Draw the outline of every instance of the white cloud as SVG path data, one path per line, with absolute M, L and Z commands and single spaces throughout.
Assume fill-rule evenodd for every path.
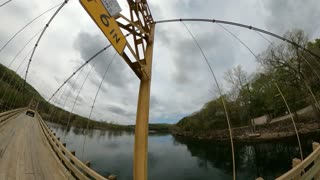
M 176 122 L 183 116 L 199 110 L 203 104 L 216 96 L 212 92 L 215 88 L 209 69 L 195 44 L 182 24 L 178 23 L 157 24 L 154 50 L 153 79 L 151 90 L 151 99 L 150 122 Z M 320 29 L 320 2 L 316 0 L 304 1 L 292 0 L 278 1 L 258 1 L 254 0 L 242 1 L 228 0 L 224 1 L 212 0 L 163 0 L 161 1 L 149 1 L 153 16 L 155 20 L 174 18 L 212 18 L 233 21 L 251 25 L 281 34 L 293 28 L 302 28 L 313 38 L 319 37 Z M 109 43 L 86 12 L 76 0 L 71 0 L 55 18 L 42 39 L 33 59 L 28 80 L 47 99 L 71 73 L 86 60 Z M 123 124 L 134 124 L 139 82 L 135 75 L 122 59 L 117 56 L 111 67 L 96 103 L 93 115 L 94 119 L 112 121 Z M 216 25 L 209 23 L 195 23 L 188 22 L 187 25 L 199 42 L 210 62 L 221 84 L 223 84 L 223 73 L 232 67 L 241 64 L 247 71 L 252 72 L 257 68 L 254 57 L 236 40 Z M 36 0 L 32 1 L 12 1 L 0 9 L 0 20 L 2 24 L 0 31 L 0 47 L 22 26 L 36 16 L 50 7 L 63 1 L 52 1 Z M 97 64 L 80 94 L 79 100 L 74 111 L 84 116 L 89 115 L 91 105 L 104 71 L 115 51 L 111 48 L 95 59 Z M 40 18 L 18 36 L 0 55 L 0 63 L 7 65 L 23 45 L 37 32 L 43 27 L 54 11 Z M 251 30 L 225 26 L 236 35 L 258 54 L 266 48 L 268 43 Z M 34 41 L 23 51 L 11 68 L 15 69 L 34 44 Z M 71 109 L 77 90 L 72 90 L 66 105 L 67 110 Z M 83 80 L 90 67 L 87 67 L 79 78 L 75 87 L 80 87 Z M 127 6 L 125 0 L 119 0 L 120 4 L 125 14 Z M 67 96 L 63 95 L 59 101 L 61 105 Z

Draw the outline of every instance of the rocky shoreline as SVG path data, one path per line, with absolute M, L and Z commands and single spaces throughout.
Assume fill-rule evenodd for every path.
M 236 141 L 243 141 L 247 142 L 252 141 L 266 141 L 285 138 L 296 136 L 293 125 L 290 119 L 282 122 L 260 126 L 256 126 L 256 131 L 254 132 L 248 127 L 233 128 L 233 139 Z M 228 129 L 218 130 L 202 132 L 201 133 L 197 132 L 184 132 L 176 130 L 171 133 L 176 136 L 180 136 L 189 137 L 201 140 L 220 141 L 225 141 L 230 139 Z M 309 121 L 307 122 L 296 122 L 297 130 L 298 128 L 299 135 L 305 135 L 317 132 L 320 132 L 320 121 Z

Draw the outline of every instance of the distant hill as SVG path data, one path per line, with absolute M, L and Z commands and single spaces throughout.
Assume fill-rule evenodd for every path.
M 23 96 L 22 96 L 24 80 L 18 75 L 13 71 L 0 64 L 0 105 L 1 109 L 5 109 L 6 107 L 4 106 L 11 106 L 14 108 L 25 106 L 26 106 L 31 99 L 32 97 L 36 97 L 38 99 L 42 101 L 44 101 L 44 100 L 41 96 L 30 84 L 26 83 L 25 88 L 25 101 L 23 101 Z
M 17 74 L 13 71 L 4 66 L 5 65 L 0 64 L 0 110 L 3 111 L 7 110 L 9 108 L 16 108 L 23 107 L 27 106 L 30 100 L 34 97 L 39 100 L 39 107 L 38 111 L 45 120 L 65 125 L 67 125 L 69 117 L 70 119 L 70 123 L 69 125 L 82 128 L 85 128 L 87 123 L 87 118 L 74 114 L 72 112 L 71 116 L 70 113 L 47 102 L 38 92 L 35 88 L 30 85 L 31 84 L 26 83 L 25 94 L 23 98 L 23 86 L 24 80 Z M 134 131 L 134 125 L 120 125 L 113 123 L 102 122 L 93 120 L 90 119 L 89 128 L 100 129 L 121 130 L 130 131 Z M 172 125 L 166 124 L 150 124 L 149 129 L 155 131 L 168 131 Z

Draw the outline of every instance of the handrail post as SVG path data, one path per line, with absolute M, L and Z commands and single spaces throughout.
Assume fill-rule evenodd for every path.
M 77 152 L 73 151 L 70 151 L 73 156 L 75 156 L 75 153 Z M 75 163 L 71 160 L 69 161 L 73 164 Z
M 70 172 L 73 177 L 75 177 L 75 175 L 71 169 L 70 168 Z M 75 156 L 76 152 L 74 151 L 70 151 L 73 156 Z M 74 165 L 74 163 L 70 158 L 70 162 Z
M 89 167 L 91 166 L 91 162 L 90 161 L 86 161 L 85 164 L 88 168 Z M 88 177 L 90 175 L 87 173 L 84 174 Z
M 296 167 L 297 166 L 301 163 L 301 160 L 297 158 L 294 158 L 292 161 L 292 168 Z M 300 170 L 299 174 L 294 177 L 293 180 L 299 180 L 301 177 L 301 172 Z
M 319 143 L 315 142 L 313 142 L 312 145 L 313 151 L 316 151 L 317 149 L 320 145 Z M 319 171 L 315 174 L 314 179 L 318 179 L 320 176 L 320 168 Z M 314 160 L 314 164 L 317 164 L 319 161 L 320 157 L 318 157 Z
M 315 142 L 314 143 L 313 141 L 312 146 L 314 152 L 320 145 L 319 143 Z
M 110 180 L 117 180 L 117 176 L 113 175 L 110 175 L 110 177 L 109 175 L 107 179 Z

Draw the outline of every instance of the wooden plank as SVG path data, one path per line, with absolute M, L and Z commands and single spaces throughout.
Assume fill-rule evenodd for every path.
M 296 158 L 295 157 L 292 161 L 292 168 L 296 167 L 297 166 L 301 163 L 301 160 Z M 296 171 L 298 172 L 297 175 L 294 176 L 293 180 L 299 180 L 301 178 L 301 174 L 302 170 L 300 171 L 301 170 Z
M 105 178 L 87 166 L 81 161 L 74 156 L 70 151 L 66 149 L 60 141 L 58 141 L 57 137 L 52 133 L 43 121 L 43 120 L 39 114 L 37 112 L 37 117 L 39 118 L 40 126 L 41 124 L 43 131 L 44 129 L 45 135 L 49 138 L 47 138 L 50 144 L 54 147 L 54 151 L 58 153 L 59 158 L 64 158 L 61 156 L 64 156 L 71 160 L 70 161 L 74 162 L 75 166 L 79 167 L 75 169 L 79 170 L 78 169 L 78 168 L 85 172 L 83 173 L 89 175 L 95 179 L 100 180 L 106 180 L 106 178 Z M 65 160 L 64 163 L 66 163 Z
M 305 161 L 303 161 L 293 168 L 286 173 L 276 179 L 277 180 L 282 180 L 291 179 L 299 175 L 304 169 L 304 168 L 309 166 L 314 160 L 320 156 L 320 147 L 319 147 L 311 153 L 308 157 L 303 160 Z
M 51 179 L 51 175 L 50 175 L 42 169 L 49 168 L 51 168 L 53 172 L 58 170 L 54 168 L 50 161 L 46 160 L 46 158 L 50 158 L 50 156 L 48 157 L 43 156 L 43 153 L 44 155 L 46 149 L 43 149 L 42 146 L 43 145 L 39 138 L 40 134 L 40 129 L 39 129 L 34 125 L 38 124 L 33 122 L 37 119 L 33 118 L 32 118 L 34 121 L 30 121 L 28 130 L 29 129 L 36 129 L 39 131 L 34 131 L 29 135 L 33 138 L 29 138 L 29 146 L 31 153 L 33 170 L 35 178 L 36 179 L 46 179 L 50 180 Z
M 0 113 L 0 117 L 4 116 L 5 115 L 19 111 L 26 110 L 26 108 L 17 108 L 19 109 L 15 109 L 4 112 Z
M 7 178 L 6 177 L 6 173 L 0 173 L 0 179 L 2 180 L 6 180 Z
M 1 160 L 2 167 L 1 171 L 5 173 L 6 173 L 6 178 L 9 179 L 18 179 L 19 177 L 19 169 L 17 169 L 18 165 L 18 162 L 19 158 L 17 158 L 19 153 L 19 141 L 24 138 L 23 137 L 23 133 L 21 133 L 20 129 L 24 127 L 24 123 L 19 123 L 19 119 L 14 119 L 9 123 L 7 124 L 7 128 L 10 130 L 6 132 L 7 140 L 8 138 L 8 143 L 7 143 L 4 155 L 3 154 L 4 158 L 2 162 Z
M 54 142 L 53 141 L 49 139 L 50 143 L 52 143 L 55 153 L 56 151 L 58 155 L 67 166 L 68 168 L 72 170 L 72 172 L 76 174 L 76 176 L 80 178 L 82 180 L 89 180 L 89 178 L 85 177 L 86 176 L 70 162 L 68 158 L 66 158 L 62 152 L 57 148 L 59 147 L 54 146 Z
M 57 154 L 57 155 L 66 165 L 75 175 L 81 179 L 85 179 L 89 180 L 89 178 L 88 178 L 83 174 L 82 173 L 79 169 L 72 164 L 69 160 L 56 145 L 55 138 L 49 136 L 48 131 L 45 131 L 46 136 L 49 137 L 48 140 L 51 145 L 52 145 L 53 149 Z M 43 123 L 42 125 L 44 125 Z
M 318 163 L 320 162 L 316 163 L 307 171 L 301 176 L 301 179 L 310 179 L 314 178 L 319 171 L 320 167 L 320 163 Z
M 3 155 L 0 159 L 0 180 L 5 179 L 31 179 L 29 180 L 38 179 L 67 179 L 69 176 L 66 171 L 64 172 L 58 164 L 60 163 L 56 160 L 47 144 L 47 141 L 42 141 L 42 130 L 39 128 L 37 119 L 27 116 L 23 112 L 21 114 L 9 121 L 5 125 L 0 127 L 0 131 L 5 127 L 5 131 L 1 131 L 0 140 L 0 150 L 3 145 L 7 147 Z M 2 141 L 4 137 L 4 141 Z
M 22 179 L 20 180 L 24 179 L 25 175 L 24 166 L 25 166 L 24 159 L 24 147 L 25 149 L 24 145 L 25 143 L 24 141 L 21 145 L 21 148 L 18 149 L 18 154 L 16 154 L 17 158 L 16 176 L 17 179 Z
M 33 169 L 32 158 L 31 150 L 30 146 L 27 146 L 27 143 L 30 143 L 29 139 L 31 139 L 30 134 L 31 133 L 26 133 L 26 134 L 28 137 L 28 142 L 26 141 L 23 142 L 24 155 L 25 167 L 24 169 L 26 174 L 34 173 Z M 25 129 L 27 129 L 26 127 Z
M 25 179 L 23 180 L 36 180 L 34 176 L 34 174 L 25 174 L 25 178 L 24 176 Z
M 0 125 L 2 125 L 8 121 L 8 120 L 12 119 L 16 116 L 20 114 L 20 113 L 24 111 L 24 109 L 20 110 L 19 108 L 19 110 L 12 112 L 5 112 L 5 114 L 1 115 L 0 118 Z
M 313 141 L 312 146 L 314 152 L 320 145 L 319 143 L 315 142 L 314 143 Z

